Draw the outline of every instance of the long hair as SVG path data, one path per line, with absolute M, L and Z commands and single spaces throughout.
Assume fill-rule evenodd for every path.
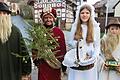
M 4 16 L 0 16 L 0 41 L 3 43 L 5 43 L 8 39 L 11 33 L 11 26 L 12 28 L 11 20 L 11 16 L 9 15 L 2 15 Z
M 114 35 L 111 33 L 110 33 L 109 29 L 108 32 L 105 39 L 104 38 L 106 46 L 106 50 L 111 49 L 109 50 L 114 51 L 118 44 L 119 44 L 120 38 L 119 34 Z
M 86 42 L 89 43 L 93 42 L 93 25 L 91 17 L 90 17 L 87 23 L 87 26 L 88 30 L 87 28 L 87 33 Z M 81 26 L 82 22 L 80 18 L 80 17 L 79 17 L 77 25 L 77 29 L 76 30 L 74 39 L 77 40 L 81 39 L 82 37 L 82 27 Z M 80 16 L 80 12 L 84 9 L 90 10 L 89 11 L 91 14 L 91 10 L 92 11 L 90 6 L 89 5 L 85 5 L 80 8 L 79 16 Z
M 112 57 L 113 59 L 112 54 L 116 49 L 119 44 L 120 46 L 120 35 L 118 34 L 114 35 L 111 33 L 110 32 L 108 28 L 108 31 L 106 35 L 102 37 L 104 38 L 101 39 L 101 50 L 104 54 L 106 58 L 107 59 L 111 59 Z

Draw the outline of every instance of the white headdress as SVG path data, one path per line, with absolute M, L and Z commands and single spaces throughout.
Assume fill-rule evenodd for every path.
M 92 27 L 96 27 L 99 26 L 99 23 L 96 22 L 95 17 L 95 11 L 94 13 L 95 8 L 90 4 L 86 2 L 85 2 L 79 6 L 78 7 L 76 13 L 76 17 L 75 21 L 72 26 L 71 31 L 72 36 L 71 34 L 72 38 L 73 37 L 77 27 L 77 25 L 79 18 L 80 11 L 82 7 L 86 5 L 90 6 L 91 10 L 91 18 L 94 26 Z
M 76 17 L 75 22 L 78 22 L 80 11 L 82 7 L 86 5 L 90 6 L 91 12 L 91 17 L 94 23 L 97 23 L 94 18 L 95 18 L 95 11 L 94 13 L 95 8 L 90 4 L 86 2 L 85 2 L 79 6 L 78 5 L 78 9 L 76 13 Z

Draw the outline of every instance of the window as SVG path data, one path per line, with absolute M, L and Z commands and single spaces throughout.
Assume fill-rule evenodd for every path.
M 51 2 L 51 0 L 48 0 L 48 2 Z
M 57 2 L 61 2 L 61 0 L 57 0 Z
M 42 2 L 42 0 L 39 0 L 39 2 Z

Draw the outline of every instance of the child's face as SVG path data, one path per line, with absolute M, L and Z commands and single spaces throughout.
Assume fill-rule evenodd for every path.
M 109 29 L 109 31 L 113 34 L 119 34 L 120 32 L 120 28 L 119 27 L 115 25 L 111 25 Z

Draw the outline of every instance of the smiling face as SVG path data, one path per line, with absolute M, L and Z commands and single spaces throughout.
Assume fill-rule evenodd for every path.
M 53 25 L 54 21 L 53 15 L 52 17 L 50 14 L 48 14 L 44 16 L 43 19 L 43 23 L 48 26 L 49 26 Z
M 88 9 L 84 8 L 85 9 L 81 10 L 80 14 L 80 18 L 83 24 L 84 23 L 85 23 L 89 20 L 90 16 L 90 11 Z

